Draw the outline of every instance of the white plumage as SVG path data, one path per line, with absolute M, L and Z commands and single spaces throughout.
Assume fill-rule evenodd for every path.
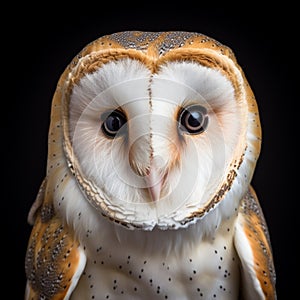
M 230 49 L 201 34 L 184 32 L 149 33 L 145 32 L 122 32 L 100 38 L 83 49 L 62 74 L 54 96 L 51 117 L 47 174 L 29 218 L 34 227 L 29 241 L 25 264 L 28 281 L 25 299 L 238 299 L 242 294 L 245 299 L 276 299 L 275 276 L 268 230 L 251 182 L 261 145 L 261 133 L 258 110 L 255 99 L 243 73 Z

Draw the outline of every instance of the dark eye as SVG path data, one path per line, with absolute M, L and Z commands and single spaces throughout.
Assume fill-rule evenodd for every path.
M 101 128 L 105 135 L 106 135 L 109 137 L 115 137 L 121 128 L 127 121 L 126 116 L 120 111 L 116 110 L 112 112 L 107 116 L 106 117 L 101 127 Z
M 182 110 L 179 116 L 179 126 L 181 131 L 186 133 L 193 134 L 199 134 L 203 132 L 207 127 L 208 123 L 208 116 L 206 108 L 202 106 L 198 105 L 192 105 Z

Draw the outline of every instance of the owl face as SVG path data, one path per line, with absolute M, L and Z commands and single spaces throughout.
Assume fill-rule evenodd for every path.
M 91 52 L 79 56 L 76 66 L 71 69 L 63 87 L 63 104 L 64 149 L 70 169 L 79 183 L 84 196 L 102 214 L 119 223 L 148 230 L 156 226 L 162 229 L 184 227 L 202 217 L 222 202 L 224 212 L 230 215 L 237 205 L 237 199 L 247 188 L 252 176 L 252 168 L 248 168 L 258 151 L 257 144 L 251 144 L 248 140 L 250 122 L 249 118 L 248 91 L 244 84 L 243 75 L 232 59 L 222 53 L 201 48 L 194 51 L 194 59 L 182 58 L 189 49 L 182 47 L 176 55 L 168 59 L 158 51 L 156 55 L 149 58 L 139 50 L 132 51 L 122 49 L 124 55 L 112 55 L 111 49 Z M 103 61 L 104 53 L 113 57 Z M 151 45 L 157 47 L 153 40 Z

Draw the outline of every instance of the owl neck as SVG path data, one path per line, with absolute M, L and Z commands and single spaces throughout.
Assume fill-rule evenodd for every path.
M 128 229 L 112 221 L 97 210 L 84 197 L 75 180 L 70 178 L 62 191 L 64 195 L 68 194 L 68 197 L 64 197 L 64 201 L 61 201 L 62 196 L 57 190 L 57 202 L 55 206 L 59 213 L 73 230 L 78 239 L 84 248 L 89 249 L 97 249 L 102 248 L 106 245 L 117 249 L 128 248 L 138 249 L 144 253 L 156 251 L 167 254 L 171 251 L 175 251 L 180 253 L 196 246 L 202 241 L 213 243 L 216 236 L 223 230 L 224 226 L 227 228 L 226 222 L 234 222 L 237 216 L 237 210 L 241 196 L 240 186 L 232 188 L 229 197 L 225 197 L 221 202 L 200 219 L 195 219 L 195 221 L 185 228 L 179 228 L 175 230 L 169 229 L 163 230 L 155 227 L 150 231 L 138 229 Z
M 156 228 L 150 231 L 138 230 L 130 230 L 121 226 L 98 214 L 95 210 L 91 209 L 89 213 L 86 211 L 87 218 L 81 214 L 81 220 L 75 221 L 74 228 L 81 243 L 88 251 L 94 252 L 94 249 L 104 249 L 106 246 L 114 249 L 127 249 L 128 251 L 149 254 L 158 252 L 162 255 L 168 256 L 171 252 L 180 256 L 184 253 L 188 253 L 202 242 L 213 243 L 217 236 L 227 228 L 231 228 L 237 216 L 237 212 L 233 212 L 231 216 L 226 218 L 222 217 L 222 207 L 217 206 L 210 214 L 185 228 L 181 228 L 174 230 L 163 230 Z

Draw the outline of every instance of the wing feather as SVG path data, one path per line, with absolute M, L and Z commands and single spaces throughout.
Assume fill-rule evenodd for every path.
M 235 230 L 234 243 L 241 262 L 241 271 L 242 279 L 241 288 L 244 299 L 267 299 L 269 300 L 276 299 L 275 283 L 276 279 L 269 233 L 264 216 L 256 195 L 255 190 L 251 187 L 240 204 L 238 219 Z
M 73 238 L 73 234 L 67 226 L 61 222 L 55 213 L 52 203 L 44 202 L 42 206 L 34 213 L 35 217 L 34 225 L 30 237 L 27 249 L 25 261 L 25 268 L 27 279 L 27 283 L 25 295 L 25 300 L 31 300 L 40 299 L 49 300 L 68 299 L 75 287 L 85 266 L 86 261 L 86 257 L 78 241 Z

